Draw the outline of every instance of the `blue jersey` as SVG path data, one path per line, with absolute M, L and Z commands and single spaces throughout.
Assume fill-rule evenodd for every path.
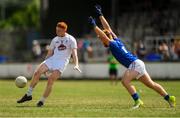
M 113 55 L 117 60 L 118 61 L 123 65 L 128 68 L 131 63 L 137 59 L 137 57 L 127 50 L 126 49 L 124 45 L 120 39 L 116 38 L 112 41 L 110 41 L 109 46 L 110 49 Z

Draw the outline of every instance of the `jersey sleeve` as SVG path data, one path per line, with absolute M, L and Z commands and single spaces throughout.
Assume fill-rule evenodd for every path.
M 77 43 L 75 38 L 73 37 L 71 37 L 71 47 L 72 49 L 77 48 Z
M 50 49 L 52 49 L 52 51 L 55 47 L 55 38 L 57 37 L 53 38 L 50 44 Z
M 119 41 L 120 40 L 121 42 L 120 38 L 114 38 L 115 41 Z

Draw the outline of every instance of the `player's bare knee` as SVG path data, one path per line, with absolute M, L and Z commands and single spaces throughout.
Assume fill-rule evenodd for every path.
M 34 75 L 35 77 L 40 76 L 41 72 L 40 74 L 40 70 L 39 72 L 38 70 L 34 72 Z
M 121 83 L 125 86 L 131 82 L 127 81 L 129 80 L 123 79 L 122 78 Z

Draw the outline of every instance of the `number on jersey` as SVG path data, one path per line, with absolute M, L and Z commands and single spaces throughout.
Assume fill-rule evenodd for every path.
M 122 46 L 123 51 L 126 53 L 128 53 L 128 52 L 124 46 Z

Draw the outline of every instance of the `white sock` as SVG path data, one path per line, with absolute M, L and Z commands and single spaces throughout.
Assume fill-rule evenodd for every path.
M 46 98 L 42 96 L 40 100 L 41 101 L 44 103 Z
M 29 88 L 26 94 L 28 95 L 26 96 L 32 96 L 32 93 L 33 89 L 34 88 L 30 87 Z

